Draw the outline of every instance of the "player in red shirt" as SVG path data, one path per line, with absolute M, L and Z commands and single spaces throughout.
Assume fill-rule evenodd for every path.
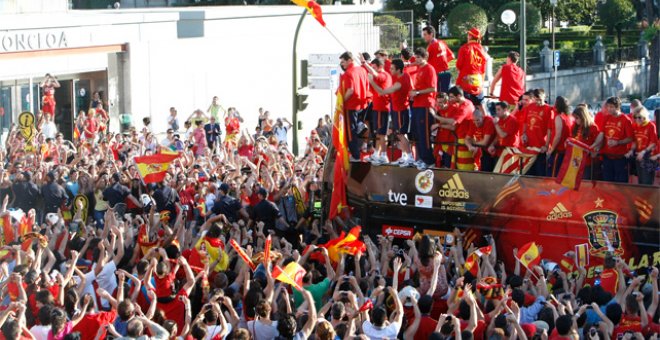
M 426 50 L 418 47 L 415 51 L 416 62 L 418 69 L 414 79 L 414 89 L 410 91 L 409 96 L 413 102 L 412 113 L 412 121 L 413 135 L 415 136 L 417 151 L 416 155 L 417 159 L 416 166 L 419 170 L 423 170 L 435 164 L 435 160 L 430 143 L 432 118 L 430 110 L 432 109 L 435 103 L 435 99 L 437 83 L 437 74 L 434 68 L 427 62 L 428 54 Z
M 417 70 L 417 66 L 415 62 L 415 58 L 413 55 L 412 51 L 408 48 L 403 48 L 401 51 L 401 57 L 404 64 L 405 65 L 404 72 L 412 77 L 416 74 Z
M 566 97 L 558 96 L 555 101 L 554 109 L 555 111 L 555 116 L 554 121 L 550 123 L 551 133 L 550 146 L 546 152 L 547 158 L 547 176 L 552 177 L 557 176 L 563 161 L 566 148 L 565 143 L 570 134 L 574 124 L 574 120 L 569 111 L 569 107 Z
M 472 115 L 475 110 L 474 105 L 464 97 L 464 93 L 460 87 L 455 86 L 449 89 L 448 95 L 450 106 L 450 112 L 447 118 L 435 116 L 436 120 L 441 123 L 444 129 L 452 131 L 456 138 L 457 144 L 456 151 L 451 153 L 456 155 L 451 161 L 457 166 L 455 168 L 461 170 L 474 170 L 474 160 L 472 152 L 466 147 L 465 138 L 472 122 Z
M 518 147 L 518 122 L 509 112 L 509 105 L 504 102 L 498 102 L 496 105 L 496 111 L 498 119 L 495 129 L 497 135 L 496 137 L 488 148 L 488 152 L 493 156 L 500 156 L 503 148 L 508 147 Z
M 436 166 L 438 167 L 451 168 L 452 156 L 455 152 L 455 144 L 456 140 L 454 130 L 455 130 L 454 121 L 451 116 L 455 111 L 449 101 L 449 97 L 446 92 L 442 92 L 437 95 L 436 102 L 435 113 L 434 117 L 438 123 L 433 125 L 435 129 L 437 126 L 437 132 L 435 138 L 434 153 L 434 157 L 441 156 L 436 159 Z
M 600 152 L 603 156 L 603 163 L 602 167 L 603 175 L 603 180 L 624 183 L 628 183 L 628 164 L 627 160 L 624 156 L 628 151 L 628 146 L 633 140 L 633 131 L 631 121 L 620 111 L 621 105 L 621 100 L 617 97 L 611 97 L 606 100 L 605 108 L 609 115 L 605 116 L 600 129 L 604 139 L 603 147 Z
M 546 152 L 549 147 L 551 132 L 551 123 L 554 122 L 554 111 L 549 105 L 545 104 L 545 94 L 543 89 L 535 89 L 533 92 L 533 99 L 535 102 L 523 108 L 522 112 L 524 119 L 521 141 L 523 145 L 529 148 L 534 148 L 538 150 L 538 155 L 534 163 L 527 174 L 533 176 L 546 176 Z
M 48 73 L 47 73 L 44 80 L 40 85 L 44 94 L 42 98 L 42 110 L 43 114 L 50 115 L 53 119 L 55 112 L 56 102 L 54 96 L 56 88 L 60 88 L 60 84 L 55 77 Z
M 393 76 L 391 86 L 387 88 L 382 88 L 370 78 L 370 83 L 379 95 L 390 95 L 391 99 L 392 109 L 390 113 L 390 118 L 392 122 L 392 131 L 397 136 L 402 154 L 397 163 L 399 166 L 408 166 L 413 160 L 407 135 L 410 130 L 410 112 L 408 96 L 413 87 L 411 78 L 409 74 L 405 73 L 405 66 L 403 60 L 399 59 L 393 60 L 390 72 Z
M 466 136 L 465 143 L 467 147 L 474 155 L 478 170 L 486 172 L 492 172 L 495 165 L 495 159 L 486 149 L 491 144 L 496 133 L 494 121 L 490 115 L 484 115 L 480 110 L 475 110 L 473 113 L 473 119 Z
M 343 92 L 343 105 L 348 123 L 348 141 L 351 157 L 355 160 L 359 160 L 362 141 L 357 132 L 361 122 L 359 118 L 360 112 L 367 108 L 368 84 L 367 74 L 364 68 L 355 65 L 352 52 L 344 52 L 340 57 L 340 65 L 344 73 L 341 77 L 339 90 Z
M 590 145 L 592 149 L 597 150 L 599 149 L 602 142 L 602 136 L 599 127 L 595 124 L 593 119 L 585 104 L 579 104 L 574 110 L 572 114 L 574 119 L 574 124 L 571 132 L 571 136 L 576 139 Z M 591 157 L 587 157 L 585 170 L 583 173 L 583 179 L 592 179 L 594 172 L 592 159 L 596 156 L 596 153 L 592 153 Z
M 639 184 L 652 185 L 654 181 L 655 169 L 656 165 L 647 160 L 655 147 L 658 139 L 656 125 L 649 120 L 649 113 L 644 106 L 638 106 L 633 111 L 632 115 L 634 120 L 633 129 L 633 133 L 634 137 L 631 149 L 626 155 L 628 159 L 636 152 L 636 167 Z
M 506 102 L 511 105 L 516 105 L 520 96 L 525 92 L 525 81 L 526 75 L 523 69 L 518 66 L 517 63 L 520 57 L 518 52 L 510 51 L 507 57 L 506 64 L 501 67 L 495 75 L 490 85 L 490 96 L 493 96 L 497 84 L 501 79 L 502 83 L 500 89 L 500 93 L 499 100 Z
M 438 74 L 438 92 L 448 92 L 451 81 L 451 75 L 449 72 L 449 64 L 454 58 L 454 54 L 448 46 L 445 41 L 435 38 L 436 34 L 435 28 L 431 26 L 427 26 L 423 28 L 422 35 L 423 38 L 427 44 L 428 59 L 428 63 L 432 65 Z
M 386 151 L 386 138 L 388 127 L 390 104 L 390 96 L 387 94 L 379 94 L 375 88 L 376 85 L 382 89 L 391 87 L 392 83 L 392 79 L 389 73 L 385 72 L 384 68 L 384 64 L 381 59 L 375 58 L 370 65 L 366 63 L 364 65 L 368 72 L 368 80 L 371 85 L 370 87 L 374 92 L 371 114 L 372 129 L 376 135 L 376 151 L 370 158 L 372 165 L 381 165 L 389 162 Z
M 456 85 L 460 86 L 463 90 L 467 99 L 472 101 L 476 106 L 480 106 L 483 98 L 483 86 L 486 63 L 488 57 L 483 48 L 480 42 L 482 37 L 478 28 L 472 28 L 467 32 L 468 38 L 468 42 L 459 49 L 456 67 L 459 73 Z M 482 112 L 487 112 L 483 107 Z

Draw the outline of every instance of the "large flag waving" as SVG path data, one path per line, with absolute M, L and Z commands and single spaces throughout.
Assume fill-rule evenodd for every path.
M 322 14 L 322 10 L 320 6 L 317 2 L 310 0 L 292 0 L 293 3 L 297 5 L 305 8 L 309 13 L 311 15 L 324 27 L 326 27 L 326 24 L 323 19 Z
M 594 151 L 589 145 L 570 137 L 567 141 L 567 145 L 564 158 L 560 170 L 556 179 L 556 182 L 570 189 L 578 190 L 581 182 L 586 162 L 589 156 L 589 152 Z
M 156 155 L 143 156 L 134 158 L 139 173 L 145 184 L 152 183 L 157 183 L 163 181 L 170 164 L 174 159 L 178 158 L 179 154 L 154 154 Z
M 356 226 L 351 229 L 348 234 L 343 233 L 338 237 L 321 246 L 328 250 L 328 256 L 332 262 L 339 262 L 340 258 L 340 254 L 344 253 L 352 255 L 355 255 L 366 251 L 366 245 L 358 239 L 361 233 L 361 226 Z
M 346 178 L 349 167 L 349 153 L 347 149 L 346 122 L 345 124 L 343 109 L 343 85 L 337 90 L 337 100 L 333 123 L 332 141 L 336 152 L 336 156 L 334 169 L 333 186 L 329 216 L 330 219 L 334 219 L 337 216 L 341 216 L 344 210 L 348 208 L 346 193 Z

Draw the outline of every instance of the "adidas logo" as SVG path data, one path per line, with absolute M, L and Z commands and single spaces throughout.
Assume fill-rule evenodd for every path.
M 549 214 L 548 213 L 547 219 L 548 221 L 552 221 L 557 220 L 564 218 L 568 218 L 572 217 L 572 213 L 566 209 L 566 207 L 560 202 L 555 205 L 555 206 Z
M 470 199 L 470 194 L 465 188 L 458 174 L 454 174 L 442 187 L 439 192 L 440 197 L 449 198 Z

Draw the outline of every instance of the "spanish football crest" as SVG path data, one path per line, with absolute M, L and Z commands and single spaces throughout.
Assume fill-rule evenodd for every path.
M 611 211 L 603 210 L 596 210 L 588 213 L 583 216 L 588 228 L 589 236 L 589 242 L 591 246 L 590 254 L 595 256 L 604 257 L 607 252 L 611 252 L 615 255 L 621 256 L 625 251 L 621 248 L 620 235 L 617 225 L 618 214 Z

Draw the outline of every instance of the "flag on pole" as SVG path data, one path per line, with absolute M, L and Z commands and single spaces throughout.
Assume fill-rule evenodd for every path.
M 586 162 L 589 156 L 589 152 L 594 151 L 590 146 L 573 138 L 567 138 L 567 145 L 564 158 L 559 172 L 556 179 L 556 182 L 569 189 L 578 190 L 581 182 Z
M 230 244 L 245 263 L 250 267 L 252 271 L 256 271 L 256 266 L 253 262 L 248 256 L 245 252 L 240 246 L 233 238 L 231 241 L 230 239 Z
M 291 262 L 284 268 L 277 266 L 274 267 L 271 274 L 273 278 L 281 282 L 289 284 L 299 290 L 302 290 L 302 282 L 303 278 L 306 273 L 306 270 L 296 262 Z
M 348 171 L 350 166 L 349 159 L 349 153 L 347 144 L 346 125 L 346 121 L 344 115 L 343 101 L 344 92 L 343 85 L 340 85 L 337 91 L 336 96 L 337 98 L 333 120 L 333 124 L 332 143 L 337 152 L 337 163 L 341 160 L 344 170 Z
M 311 0 L 292 0 L 293 3 L 297 5 L 305 8 L 309 13 L 311 15 L 324 27 L 326 27 L 326 24 L 323 19 L 321 6 L 316 2 Z
M 525 267 L 529 270 L 532 267 L 539 265 L 541 258 L 539 249 L 535 242 L 531 242 L 526 244 L 518 250 L 516 257 L 521 263 Z
M 503 151 L 493 171 L 493 172 L 500 173 L 521 174 L 520 168 L 522 162 L 522 174 L 527 173 L 533 164 L 540 150 L 540 149 L 531 147 L 527 148 L 521 147 L 517 148 L 511 147 L 506 147 Z
M 564 254 L 559 262 L 559 265 L 562 271 L 566 273 L 570 273 L 574 272 L 575 268 L 575 257 L 568 256 Z
M 364 243 L 358 239 L 361 233 L 361 226 L 356 226 L 351 229 L 347 235 L 343 231 L 340 236 L 321 246 L 328 250 L 328 256 L 332 262 L 339 262 L 340 258 L 340 254 L 344 253 L 346 254 L 355 255 L 366 251 L 366 247 Z
M 575 246 L 575 262 L 578 266 L 579 267 L 584 268 L 589 265 L 588 243 L 583 243 L 585 244 L 579 244 Z
M 134 158 L 139 173 L 145 184 L 152 183 L 157 183 L 163 181 L 164 178 L 171 162 L 178 157 L 178 154 L 158 154 L 154 155 L 144 156 Z
M 346 192 L 346 173 L 341 163 L 339 153 L 337 151 L 337 157 L 334 165 L 333 186 L 331 197 L 329 216 L 331 220 L 338 216 L 345 217 L 348 207 Z
M 478 256 L 476 252 L 473 252 L 473 253 L 469 255 L 465 262 L 465 271 L 471 273 L 473 277 L 477 278 L 479 271 L 479 254 Z

